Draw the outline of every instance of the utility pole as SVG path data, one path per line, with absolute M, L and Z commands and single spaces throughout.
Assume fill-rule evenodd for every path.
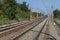
M 37 13 L 37 19 L 38 17 L 38 11 Z M 37 10 L 39 9 L 38 7 Z
M 30 20 L 32 20 L 32 12 L 30 10 Z M 31 10 L 31 7 L 30 8 Z
M 30 12 L 30 20 L 32 20 L 32 12 Z
M 52 21 L 53 21 L 53 16 L 54 18 L 53 11 L 53 6 L 51 6 L 51 8 L 52 12 L 51 10 Z
M 37 14 L 37 19 L 38 17 L 38 12 Z

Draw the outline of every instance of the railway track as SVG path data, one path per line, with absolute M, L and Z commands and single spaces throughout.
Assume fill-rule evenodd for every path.
M 26 25 L 31 21 L 25 21 L 27 22 L 23 22 L 21 23 L 19 22 L 15 24 L 11 24 L 7 25 L 4 27 L 0 27 L 0 32 L 8 30 L 22 25 Z
M 46 24 L 47 20 L 47 19 L 42 22 L 42 23 L 35 27 L 31 29 L 20 35 L 14 38 L 13 40 L 37 40 L 41 32 Z
M 10 27 L 6 27 L 5 29 L 4 28 L 0 29 L 0 40 L 60 40 L 59 36 L 58 36 L 55 26 L 54 26 L 53 21 L 52 22 L 50 18 L 47 18 L 45 20 L 44 19 L 41 19 L 42 20 L 38 19 L 37 20 L 36 19 L 32 21 L 29 21 L 19 25 L 19 24 L 15 26 L 12 26 L 12 27 L 10 26 Z M 38 24 L 40 24 L 38 25 Z M 43 20 L 44 20 L 44 21 Z M 43 21 L 43 22 L 42 22 Z M 3 31 L 2 31 L 3 30 Z
M 50 20 L 49 18 L 45 20 L 37 26 L 36 26 L 29 30 L 25 32 L 20 35 L 19 35 L 11 40 L 60 40 L 56 30 L 53 23 L 52 24 L 51 18 Z
M 14 23 L 13 27 L 11 24 L 9 27 L 4 27 L 6 28 L 2 27 L 0 30 L 0 40 L 14 40 L 12 39 L 19 35 L 30 29 L 34 27 L 38 24 L 43 20 L 44 20 L 43 18 L 40 22 L 40 19 L 37 20 L 29 21 L 25 23 L 21 24 L 19 23 L 15 25 Z
M 32 22 L 28 20 L 26 21 L 18 22 L 6 25 L 0 26 L 0 32 L 13 28 L 17 27 L 16 26 L 24 25 L 25 24 L 29 24 L 27 23 Z M 31 20 L 34 21 L 36 19 Z
M 48 20 L 45 26 L 44 27 L 44 28 L 38 38 L 38 40 L 60 40 L 59 35 L 58 37 L 57 31 L 52 20 L 50 19 L 52 18 L 48 18 Z

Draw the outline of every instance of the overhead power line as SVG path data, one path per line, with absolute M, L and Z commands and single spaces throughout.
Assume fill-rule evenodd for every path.
M 46 9 L 47 12 L 49 13 L 49 12 L 46 5 L 45 6 L 45 2 L 42 0 L 41 1 L 42 3 Z

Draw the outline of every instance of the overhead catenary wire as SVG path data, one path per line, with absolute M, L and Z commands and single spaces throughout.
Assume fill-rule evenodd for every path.
M 47 8 L 49 7 L 46 6 L 44 1 L 42 0 L 41 1 L 42 3 L 46 9 L 46 10 L 49 14 L 49 12 Z

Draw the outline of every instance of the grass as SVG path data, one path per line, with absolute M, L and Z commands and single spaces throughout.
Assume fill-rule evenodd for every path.
M 57 31 L 59 36 L 60 36 L 60 18 L 59 20 L 55 20 L 58 27 Z
M 3 25 L 14 23 L 19 21 L 17 20 L 10 20 L 6 17 L 2 16 L 0 16 L 0 26 Z M 18 18 L 20 23 L 20 21 L 28 20 L 29 19 L 23 18 Z

